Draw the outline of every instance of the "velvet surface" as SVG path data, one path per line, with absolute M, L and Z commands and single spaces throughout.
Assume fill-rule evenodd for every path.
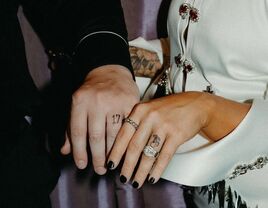
M 184 208 L 185 206 L 180 185 L 163 180 L 154 185 L 146 184 L 139 190 L 132 189 L 131 184 L 121 184 L 119 180 L 119 173 L 116 171 L 103 176 L 96 176 L 90 165 L 85 171 L 78 171 L 74 166 L 72 162 L 64 167 L 57 186 L 51 195 L 52 205 L 53 208 L 107 208 L 140 208 L 144 207 L 153 208 Z M 122 0 L 122 4 L 124 9 L 130 40 L 142 35 L 145 39 L 153 39 L 160 35 L 165 37 L 165 19 L 166 15 L 162 11 L 167 12 L 167 3 L 160 0 Z M 29 24 L 22 14 L 20 9 L 18 14 L 25 40 L 26 46 L 26 50 L 30 71 L 36 85 L 41 88 L 49 81 L 50 75 L 47 66 L 47 58 L 44 52 L 41 44 L 37 37 L 32 30 Z M 159 12 L 159 7 L 162 10 Z

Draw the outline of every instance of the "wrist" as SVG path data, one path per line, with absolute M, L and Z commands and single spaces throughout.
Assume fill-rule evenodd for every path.
M 130 78 L 128 79 L 132 79 L 132 75 L 130 71 L 125 67 L 120 65 L 105 65 L 96 68 L 92 70 L 87 74 L 86 79 L 93 77 L 100 76 L 105 76 L 109 74 L 110 75 L 116 75 L 120 74 L 120 78 L 125 79 Z
M 203 129 L 209 126 L 213 117 L 217 104 L 217 102 L 215 98 L 215 96 L 205 92 L 201 92 L 201 94 L 198 100 L 199 100 L 199 102 L 198 104 L 200 108 L 201 114 L 201 119 L 202 129 Z
M 245 103 L 241 103 L 227 99 L 214 95 L 206 93 L 207 95 L 206 99 L 207 107 L 207 116 L 206 123 L 202 129 L 201 128 L 202 133 L 206 135 L 210 140 L 217 141 L 223 138 L 229 134 L 239 125 L 246 115 L 250 109 L 251 105 Z

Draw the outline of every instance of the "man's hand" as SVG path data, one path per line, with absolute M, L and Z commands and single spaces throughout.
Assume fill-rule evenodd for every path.
M 129 115 L 133 107 L 139 100 L 139 91 L 137 86 L 134 81 L 130 72 L 122 66 L 116 65 L 107 65 L 95 69 L 89 73 L 81 87 L 73 94 L 69 129 L 66 132 L 66 141 L 60 152 L 64 154 L 68 154 L 72 151 L 75 162 L 78 168 L 83 169 L 87 166 L 88 162 L 87 147 L 87 138 L 91 150 L 94 169 L 97 173 L 101 175 L 106 173 L 106 158 L 110 151 L 113 145 L 118 132 L 122 124 L 122 120 Z

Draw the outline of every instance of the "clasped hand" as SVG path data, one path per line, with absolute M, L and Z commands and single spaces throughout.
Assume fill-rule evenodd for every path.
M 73 94 L 69 126 L 68 130 L 66 132 L 66 141 L 60 152 L 64 154 L 68 154 L 72 151 L 75 162 L 78 168 L 83 169 L 87 166 L 88 162 L 87 142 L 89 144 L 92 156 L 92 160 L 95 172 L 101 175 L 106 173 L 106 165 L 107 157 L 112 147 L 118 132 L 122 124 L 124 117 L 128 116 L 134 106 L 139 100 L 139 92 L 130 72 L 122 66 L 114 65 L 107 65 L 95 69 L 89 73 L 81 87 Z
M 108 164 L 109 168 L 116 168 L 125 153 L 125 157 L 121 173 L 121 178 L 124 183 L 130 180 L 138 163 L 139 163 L 138 168 L 134 176 L 134 180 L 133 185 L 137 188 L 141 186 L 149 174 L 149 181 L 153 183 L 157 182 L 171 159 L 180 145 L 200 132 L 208 123 L 209 105 L 206 101 L 206 94 L 195 92 L 191 92 L 187 93 L 184 93 L 172 95 L 136 105 L 129 116 L 131 120 L 139 125 L 136 131 L 130 123 L 125 122 L 119 132 L 110 156 Z M 143 154 L 144 147 L 148 145 L 160 155 L 157 157 L 152 155 L 150 156 Z
M 125 156 L 120 178 L 122 182 L 128 182 L 133 176 L 133 186 L 138 189 L 143 184 L 147 177 L 150 183 L 156 183 L 159 179 L 179 146 L 199 133 L 209 140 L 216 141 L 223 138 L 236 128 L 248 112 L 252 104 L 235 102 L 215 95 L 203 92 L 185 92 L 164 97 L 144 103 L 137 104 L 129 116 L 130 122 L 125 122 L 119 132 L 108 161 L 108 167 L 112 169 L 117 167 L 121 159 Z M 133 122 L 138 125 L 138 128 L 133 128 Z

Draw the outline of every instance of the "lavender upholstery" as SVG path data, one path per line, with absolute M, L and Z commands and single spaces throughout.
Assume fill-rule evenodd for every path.
M 162 180 L 155 185 L 146 184 L 138 191 L 132 188 L 130 184 L 124 185 L 119 182 L 119 172 L 112 172 L 102 177 L 95 175 L 91 167 L 83 171 L 78 171 L 72 163 L 64 167 L 57 186 L 51 196 L 53 208 L 84 208 L 88 207 L 95 208 L 111 208 L 115 207 L 124 208 L 136 208 L 149 207 L 156 208 L 160 207 L 173 208 L 184 208 L 185 204 L 182 196 L 182 192 L 179 185 L 166 181 Z M 153 39 L 157 37 L 157 29 L 160 26 L 165 27 L 165 22 L 158 22 L 157 19 L 160 6 L 162 0 L 122 0 L 129 34 L 129 39 L 133 39 L 139 36 L 142 36 L 148 39 Z M 31 74 L 33 77 L 36 85 L 41 88 L 49 81 L 50 75 L 47 66 L 47 58 L 37 37 L 33 32 L 29 24 L 19 10 L 19 17 L 26 44 L 26 51 Z M 167 5 L 162 3 L 163 9 L 167 10 Z M 166 15 L 159 15 L 162 17 Z

